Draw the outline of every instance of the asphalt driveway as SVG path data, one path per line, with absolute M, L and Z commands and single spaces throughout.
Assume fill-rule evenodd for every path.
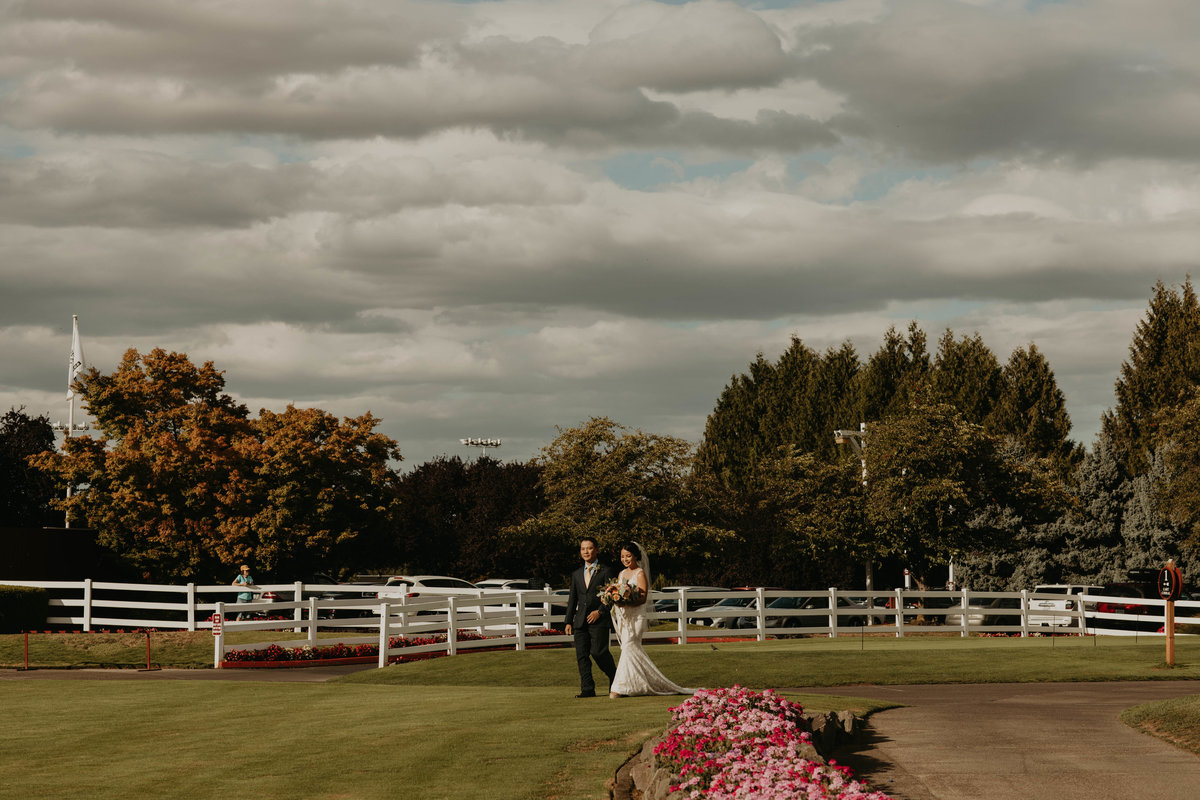
M 1200 796 L 1200 757 L 1128 727 L 1118 720 L 1120 711 L 1141 703 L 1200 693 L 1200 681 L 1167 681 L 1159 682 L 1062 683 L 891 686 L 864 686 L 800 689 L 805 692 L 863 696 L 897 701 L 906 706 L 872 715 L 868 735 L 855 752 L 842 754 L 841 761 L 899 800 L 1197 800 Z

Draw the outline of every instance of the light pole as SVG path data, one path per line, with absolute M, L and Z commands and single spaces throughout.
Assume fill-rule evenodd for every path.
M 839 429 L 834 431 L 834 442 L 839 445 L 850 444 L 860 456 L 862 484 L 865 492 L 867 484 L 866 435 L 866 424 L 862 421 L 858 430 L 847 430 Z M 865 564 L 865 584 L 868 591 L 873 590 L 873 562 L 869 557 Z
M 502 440 L 498 438 L 483 438 L 470 437 L 460 439 L 460 443 L 466 446 L 479 447 L 483 450 L 481 454 L 484 458 L 487 455 L 486 448 L 490 447 L 495 448 L 499 448 L 502 444 Z

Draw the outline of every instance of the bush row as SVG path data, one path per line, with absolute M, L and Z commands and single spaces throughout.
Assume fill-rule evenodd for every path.
M 0 633 L 15 633 L 42 628 L 46 623 L 49 595 L 48 591 L 42 588 L 0 585 Z

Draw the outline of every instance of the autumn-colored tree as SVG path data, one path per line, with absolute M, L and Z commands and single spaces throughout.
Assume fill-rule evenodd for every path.
M 266 412 L 251 420 L 245 407 L 224 393 L 224 377 L 210 361 L 197 367 L 183 354 L 156 349 L 143 356 L 131 348 L 111 375 L 90 368 L 75 385 L 102 435 L 69 438 L 63 454 L 44 454 L 36 463 L 55 479 L 79 488 L 71 499 L 59 502 L 73 518 L 98 530 L 97 540 L 152 579 L 209 579 L 226 574 L 229 565 L 247 559 L 262 573 L 275 572 L 280 579 L 300 577 L 315 569 L 334 572 L 364 555 L 358 547 L 387 533 L 395 506 L 395 480 L 389 462 L 400 458 L 394 441 L 372 431 L 378 421 L 369 415 L 339 423 L 318 409 Z
M 575 428 L 559 429 L 559 434 L 535 461 L 542 468 L 541 483 L 547 505 L 540 514 L 521 524 L 505 529 L 505 543 L 528 554 L 535 573 L 563 577 L 575 566 L 578 539 L 586 535 L 594 537 L 608 560 L 614 560 L 620 542 L 629 537 L 642 543 L 654 555 L 653 572 L 678 579 L 701 569 L 706 561 L 716 556 L 723 532 L 702 521 L 686 480 L 693 463 L 692 445 L 682 439 L 627 429 L 607 418 L 597 417 Z

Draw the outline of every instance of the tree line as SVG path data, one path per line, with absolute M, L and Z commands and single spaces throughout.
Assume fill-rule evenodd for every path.
M 601 416 L 564 429 L 529 463 L 439 458 L 402 473 L 400 445 L 378 431 L 373 415 L 339 419 L 319 409 L 249 410 L 226 393 L 223 374 L 209 361 L 197 367 L 183 353 L 128 351 L 112 374 L 90 369 L 75 384 L 100 435 L 70 437 L 59 453 L 48 421 L 13 408 L 0 421 L 0 500 L 7 525 L 54 525 L 63 515 L 97 530 L 100 542 L 149 580 L 213 580 L 241 560 L 280 580 L 303 579 L 318 571 L 346 575 L 359 570 L 533 577 L 559 586 L 572 565 L 575 540 L 590 534 L 609 552 L 629 536 L 650 548 L 660 580 L 687 583 L 805 587 L 861 585 L 867 563 L 879 570 L 880 585 L 894 585 L 901 569 L 910 569 L 921 585 L 936 585 L 952 559 L 961 582 L 977 589 L 1024 588 L 1038 582 L 1119 580 L 1132 568 L 1158 567 L 1169 556 L 1187 563 L 1200 545 L 1200 452 L 1194 442 L 1200 421 L 1200 308 L 1189 279 L 1179 287 L 1156 284 L 1115 384 L 1115 399 L 1090 450 L 1070 440 L 1071 421 L 1049 362 L 1032 342 L 1001 360 L 979 336 L 944 331 L 932 353 L 918 324 L 885 332 L 880 348 L 864 360 L 849 343 L 818 353 L 796 337 L 775 362 L 759 354 L 720 392 L 699 443 L 631 429 Z M 834 429 L 855 429 L 867 424 L 850 444 L 835 442 Z

